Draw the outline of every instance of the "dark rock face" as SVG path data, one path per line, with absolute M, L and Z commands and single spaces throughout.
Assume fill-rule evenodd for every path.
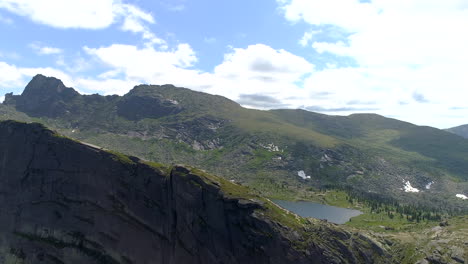
M 182 107 L 176 101 L 163 98 L 160 96 L 156 96 L 150 93 L 145 93 L 145 89 L 150 89 L 146 86 L 137 86 L 131 91 L 123 97 L 121 101 L 117 105 L 117 113 L 122 116 L 130 120 L 140 120 L 146 118 L 158 118 L 169 115 L 173 115 L 178 113 L 182 111 Z
M 38 124 L 27 124 L 8 121 L 0 123 L 0 263 L 120 263 L 124 264 L 169 263 L 379 263 L 378 255 L 385 255 L 385 251 L 366 237 L 350 233 L 330 224 L 308 224 L 297 230 L 267 216 L 271 213 L 266 207 L 267 200 L 229 197 L 214 178 L 205 177 L 197 171 L 178 166 L 171 169 L 148 164 L 135 158 L 108 152 L 64 138 Z
M 9 104 L 15 103 L 17 109 L 32 116 L 42 116 L 55 117 L 63 115 L 70 111 L 69 103 L 81 95 L 73 89 L 65 87 L 61 80 L 51 77 L 46 77 L 42 75 L 36 75 L 26 87 L 21 96 L 14 96 L 11 94 L 7 94 L 5 102 Z

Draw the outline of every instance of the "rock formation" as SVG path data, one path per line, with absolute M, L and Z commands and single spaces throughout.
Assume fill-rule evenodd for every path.
M 388 261 L 382 248 L 365 236 L 346 231 L 339 227 L 322 221 L 300 218 L 274 205 L 267 199 L 254 195 L 246 188 L 196 169 L 179 166 L 169 167 L 87 145 L 61 136 L 39 124 L 29 124 L 12 121 L 0 122 L 0 263 L 68 263 L 148 264 L 153 263 L 257 263 L 376 263 Z
M 69 107 L 69 103 L 76 98 L 82 96 L 73 89 L 65 87 L 61 80 L 54 78 L 49 78 L 42 75 L 36 75 L 26 87 L 21 96 L 15 96 L 11 94 L 7 94 L 5 97 L 5 103 L 15 104 L 17 109 L 32 116 L 42 116 L 55 117 L 63 115 L 70 111 Z

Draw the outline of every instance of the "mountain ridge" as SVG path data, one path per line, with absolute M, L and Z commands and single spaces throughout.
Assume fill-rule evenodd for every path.
M 447 200 L 452 208 L 468 208 L 455 194 L 468 192 L 468 184 L 465 172 L 468 168 L 468 142 L 447 132 L 433 128 L 416 126 L 409 123 L 372 114 L 358 114 L 347 116 L 331 116 L 300 110 L 275 110 L 265 111 L 242 108 L 239 104 L 225 98 L 167 85 L 159 86 L 139 85 L 124 96 L 81 95 L 56 99 L 58 104 L 37 105 L 37 109 L 26 111 L 14 103 L 20 101 L 34 100 L 38 99 L 27 95 L 8 95 L 0 110 L 5 118 L 12 117 L 24 120 L 41 122 L 71 137 L 110 149 L 114 149 L 149 160 L 157 160 L 169 163 L 181 163 L 190 164 L 241 183 L 249 185 L 268 196 L 291 199 L 307 199 L 308 190 L 351 187 L 364 193 L 378 193 L 383 197 L 390 197 L 401 202 L 409 202 L 445 210 Z M 403 189 L 408 180 L 420 193 L 407 193 Z M 311 176 L 310 180 L 303 180 L 297 176 L 300 170 Z M 430 182 L 435 182 L 431 189 L 424 188 Z M 44 76 L 38 76 L 39 80 L 49 78 Z M 67 100 L 66 107 L 59 106 Z M 60 113 L 57 117 L 48 113 Z
M 445 130 L 449 132 L 460 136 L 464 138 L 468 138 L 468 125 L 461 125 L 459 126 L 458 126 L 446 129 Z

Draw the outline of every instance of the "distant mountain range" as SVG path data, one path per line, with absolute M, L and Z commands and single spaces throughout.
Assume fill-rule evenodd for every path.
M 459 126 L 447 129 L 445 129 L 449 132 L 456 134 L 465 138 L 468 138 L 468 125 L 462 125 L 460 126 Z
M 33 78 L 21 95 L 6 94 L 4 103 L 0 107 L 0 119 L 12 119 L 29 122 L 33 121 L 42 123 L 72 138 L 108 149 L 113 149 L 145 159 L 167 163 L 181 163 L 196 166 L 235 182 L 247 185 L 258 192 L 269 197 L 291 199 L 306 199 L 308 192 L 320 189 L 344 189 L 374 197 L 378 197 L 430 208 L 459 211 L 468 209 L 468 203 L 455 195 L 468 193 L 468 141 L 449 132 L 430 127 L 423 127 L 373 114 L 356 114 L 348 116 L 331 116 L 300 110 L 279 110 L 263 111 L 243 108 L 238 104 L 226 98 L 167 85 L 139 85 L 123 96 L 82 95 L 55 78 L 38 75 Z

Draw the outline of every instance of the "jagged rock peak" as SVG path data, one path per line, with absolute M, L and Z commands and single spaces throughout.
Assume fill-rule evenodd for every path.
M 61 80 L 54 77 L 47 77 L 43 75 L 39 74 L 32 78 L 32 79 L 25 88 L 21 96 L 32 96 L 30 95 L 37 96 L 43 94 L 58 94 L 66 92 L 70 94 L 79 95 L 73 88 L 69 88 L 65 86 Z
M 56 117 L 69 113 L 72 107 L 69 103 L 75 99 L 82 96 L 72 88 L 69 88 L 64 85 L 61 80 L 53 77 L 48 77 L 38 74 L 28 84 L 21 95 L 14 95 L 10 93 L 5 95 L 5 100 L 4 104 L 15 106 L 17 110 L 24 112 L 32 116 L 41 116 Z

